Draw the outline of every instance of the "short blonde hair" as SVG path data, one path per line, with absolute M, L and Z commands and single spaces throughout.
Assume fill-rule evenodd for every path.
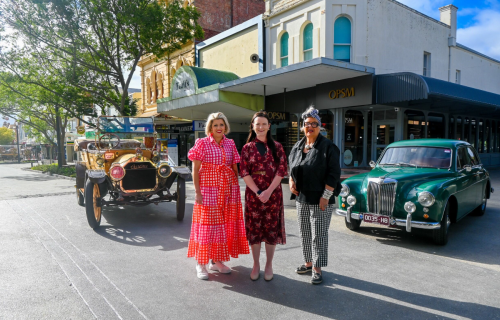
M 212 130 L 212 125 L 215 119 L 216 120 L 221 119 L 224 121 L 225 127 L 225 134 L 229 134 L 230 132 L 230 126 L 226 116 L 221 112 L 215 112 L 217 113 L 213 113 L 208 116 L 205 128 L 205 132 L 207 136 L 209 136 Z

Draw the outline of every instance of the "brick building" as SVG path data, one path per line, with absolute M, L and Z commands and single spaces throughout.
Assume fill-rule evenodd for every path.
M 170 90 L 170 83 L 177 69 L 184 65 L 193 66 L 196 64 L 195 58 L 195 41 L 190 41 L 184 45 L 181 49 L 171 54 L 169 58 L 166 57 L 156 62 L 156 57 L 152 55 L 145 56 L 140 60 L 138 65 L 141 69 L 141 88 L 142 98 L 139 110 L 141 114 L 151 115 L 156 113 L 156 100 L 162 98 L 168 97 Z M 262 0 L 185 0 L 184 5 L 194 6 L 200 11 L 201 16 L 198 22 L 202 27 L 205 33 L 204 39 L 200 39 L 196 41 L 197 42 L 205 40 L 233 27 L 258 15 L 265 11 L 265 2 Z

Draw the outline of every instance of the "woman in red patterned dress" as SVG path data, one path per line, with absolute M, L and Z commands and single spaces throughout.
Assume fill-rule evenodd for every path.
M 270 129 L 271 125 L 267 113 L 262 111 L 255 114 L 252 119 L 249 136 L 247 140 L 247 144 L 243 147 L 240 166 L 240 174 L 243 178 L 247 186 L 245 194 L 245 222 L 247 238 L 251 246 L 254 263 L 250 278 L 255 281 L 259 278 L 260 268 L 259 260 L 260 256 L 261 243 L 265 242 L 267 260 L 264 273 L 264 279 L 268 281 L 272 280 L 273 276 L 272 262 L 275 250 L 277 244 L 285 244 L 286 240 L 284 216 L 283 195 L 280 182 L 287 172 L 287 163 L 284 151 L 280 143 L 274 141 L 271 136 Z
M 222 273 L 230 273 L 231 269 L 223 263 L 232 257 L 237 258 L 239 254 L 248 254 L 249 250 L 245 235 L 237 164 L 240 160 L 234 141 L 225 137 L 230 130 L 229 123 L 223 113 L 217 112 L 209 115 L 205 131 L 208 137 L 197 140 L 187 157 L 193 162 L 193 181 L 196 193 L 191 232 L 188 249 L 188 257 L 194 257 L 197 261 L 197 277 L 204 280 L 208 279 L 208 272 L 205 266 L 212 260 L 208 269 Z

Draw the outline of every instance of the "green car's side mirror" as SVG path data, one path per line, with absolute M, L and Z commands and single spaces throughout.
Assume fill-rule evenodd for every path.
M 376 164 L 372 159 L 369 163 L 369 164 L 371 168 L 375 168 Z
M 471 172 L 472 168 L 471 165 L 464 165 L 464 167 L 466 171 L 467 172 Z

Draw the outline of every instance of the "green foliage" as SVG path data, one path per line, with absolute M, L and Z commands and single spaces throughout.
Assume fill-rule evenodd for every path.
M 135 106 L 127 100 L 129 85 L 138 62 L 142 56 L 150 54 L 161 58 L 179 49 L 189 41 L 203 37 L 203 30 L 197 22 L 200 14 L 194 7 L 183 8 L 181 1 L 134 0 L 1 0 L 0 5 L 0 26 L 7 25 L 14 31 L 10 37 L 4 33 L 1 37 L 13 45 L 0 50 L 0 68 L 28 84 L 38 86 L 45 90 L 46 97 L 40 96 L 58 104 L 72 114 L 87 114 L 93 106 L 92 115 L 96 115 L 96 105 L 102 108 L 113 107 L 122 115 L 133 114 Z
M 15 132 L 12 130 L 5 127 L 0 127 L 0 145 L 7 145 L 13 143 L 13 142 L 15 138 Z
M 45 173 L 48 173 L 61 175 L 71 177 L 76 177 L 76 170 L 74 166 L 66 166 L 59 168 L 56 164 L 53 164 L 49 165 L 39 165 L 32 168 L 30 169 L 34 170 L 41 171 Z

